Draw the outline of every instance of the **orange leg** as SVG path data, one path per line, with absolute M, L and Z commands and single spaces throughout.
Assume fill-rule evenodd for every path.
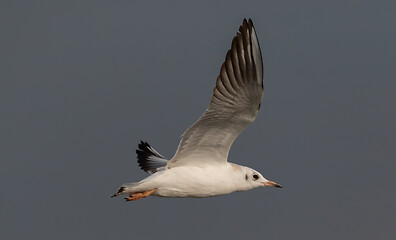
M 142 192 L 132 193 L 127 197 L 125 198 L 127 202 L 128 201 L 133 201 L 141 199 L 146 197 L 150 195 L 156 191 L 156 189 L 153 189 L 148 191 Z

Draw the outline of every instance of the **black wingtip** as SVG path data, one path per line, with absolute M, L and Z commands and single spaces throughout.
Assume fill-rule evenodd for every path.
M 147 148 L 147 147 L 151 147 L 150 146 L 146 141 L 140 140 L 140 144 L 139 142 L 138 147 L 140 150 L 143 150 Z
M 248 20 L 245 18 L 244 17 L 242 24 L 239 29 L 239 32 L 242 33 L 247 29 L 250 31 L 252 30 L 253 27 L 254 29 L 253 22 L 250 17 Z
M 141 169 L 149 173 L 153 173 L 157 171 L 157 167 L 158 168 L 165 166 L 167 161 L 164 156 L 163 156 L 156 151 L 145 141 L 141 140 L 136 151 L 137 157 L 137 161 Z
M 245 17 L 243 20 L 243 25 L 246 26 L 248 25 L 248 23 Z M 249 20 L 250 20 L 250 19 L 249 18 Z

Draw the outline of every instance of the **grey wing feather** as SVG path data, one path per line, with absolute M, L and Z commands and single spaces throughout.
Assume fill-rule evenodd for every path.
M 229 149 L 236 138 L 249 124 L 253 122 L 258 112 L 263 94 L 263 65 L 260 47 L 252 21 L 244 19 L 243 23 L 240 27 L 239 31 L 232 41 L 231 49 L 227 52 L 225 61 L 222 66 L 214 88 L 210 104 L 208 108 L 197 122 L 196 122 L 184 133 L 176 153 L 174 157 L 169 161 L 167 167 L 171 167 L 179 165 L 200 164 L 196 162 L 215 161 L 227 161 Z

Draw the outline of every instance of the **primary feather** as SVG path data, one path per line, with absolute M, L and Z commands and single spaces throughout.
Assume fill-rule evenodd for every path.
M 242 26 L 240 26 L 239 31 L 233 39 L 231 47 L 227 54 L 218 76 L 209 107 L 204 113 L 183 135 L 175 155 L 168 163 L 169 168 L 175 166 L 205 164 L 206 161 L 215 162 L 227 162 L 228 154 L 232 144 L 238 135 L 250 124 L 254 121 L 260 107 L 260 103 L 263 95 L 263 65 L 261 52 L 257 36 L 252 21 L 244 19 Z
M 137 161 L 141 169 L 147 172 L 152 174 L 160 170 L 164 169 L 168 162 L 168 161 L 165 157 L 160 154 L 146 142 L 141 141 L 136 151 L 137 155 Z

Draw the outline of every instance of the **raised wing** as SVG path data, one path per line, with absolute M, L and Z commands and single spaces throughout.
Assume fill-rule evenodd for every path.
M 238 33 L 233 39 L 231 48 L 227 53 L 225 61 L 221 67 L 220 74 L 217 79 L 210 105 L 198 121 L 193 124 L 183 135 L 175 156 L 168 162 L 167 167 L 169 168 L 182 165 L 198 165 L 210 162 L 226 162 L 227 160 L 229 149 L 236 138 L 249 124 L 253 122 L 258 112 L 263 94 L 263 66 L 261 52 L 256 33 L 252 21 L 244 19 Z

